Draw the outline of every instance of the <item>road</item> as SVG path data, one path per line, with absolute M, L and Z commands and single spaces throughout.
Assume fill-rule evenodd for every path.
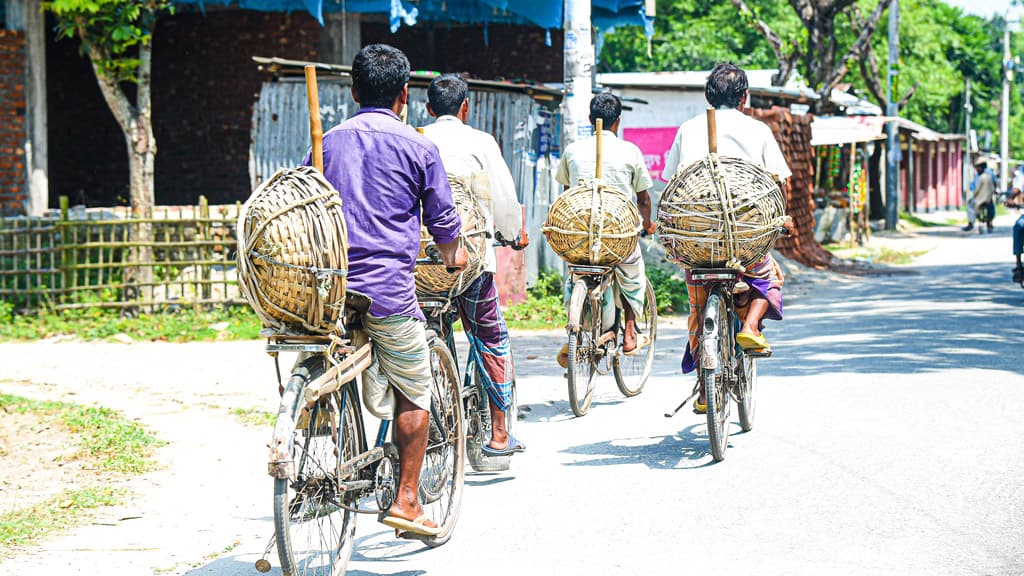
M 688 394 L 693 382 L 677 370 L 687 328 L 681 320 L 661 324 L 655 374 L 640 397 L 623 399 L 609 376 L 600 379 L 592 412 L 582 419 L 571 418 L 563 380 L 551 361 L 562 337 L 559 332 L 515 334 L 520 405 L 526 409 L 517 434 L 529 445 L 509 473 L 467 476 L 462 515 L 451 543 L 434 550 L 392 538 L 393 532 L 368 517 L 361 518 L 349 575 L 550 574 L 754 574 L 1018 575 L 1024 573 L 1024 378 L 1020 352 L 1024 337 L 1024 290 L 1009 283 L 1009 217 L 1001 217 L 996 235 L 966 235 L 952 228 L 926 229 L 914 238 L 889 238 L 893 245 L 932 249 L 912 266 L 863 277 L 806 274 L 790 291 L 785 322 L 769 325 L 776 356 L 760 364 L 757 422 L 748 434 L 734 422 L 726 461 L 715 464 L 708 451 L 704 419 L 685 409 L 671 420 L 662 416 Z M 103 512 L 99 521 L 0 564 L 0 574 L 119 574 L 251 575 L 271 533 L 271 483 L 264 473 L 266 431 L 242 426 L 226 412 L 225 406 L 270 407 L 274 396 L 272 369 L 256 342 L 187 345 L 46 343 L 0 346 L 0 392 L 54 395 L 112 406 L 146 422 L 169 444 L 157 452 L 164 469 L 131 482 L 137 497 L 126 506 Z M 116 369 L 101 369 L 98 360 L 121 357 Z

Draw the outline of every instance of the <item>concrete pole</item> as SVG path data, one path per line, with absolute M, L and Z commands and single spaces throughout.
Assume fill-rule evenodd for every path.
M 1009 107 L 1010 85 L 1012 78 L 1012 65 L 1010 45 L 1010 22 L 1008 18 L 1005 20 L 1003 62 L 1003 76 L 1000 115 L 1000 190 L 1006 190 L 1008 182 L 1009 141 Z
M 899 198 L 899 162 L 901 154 L 897 122 L 891 120 L 886 125 L 887 139 L 886 172 L 886 207 L 885 226 L 887 230 L 895 230 L 898 220 Z M 889 9 L 889 22 L 888 35 L 889 43 L 888 66 L 888 89 L 887 116 L 894 118 L 899 115 L 895 91 L 895 80 L 898 73 L 899 51 L 899 0 L 892 0 Z M 908 193 L 913 194 L 913 190 Z
M 966 78 L 964 110 L 965 110 L 965 143 L 962 162 L 962 204 L 966 205 L 970 179 L 969 175 L 972 171 L 970 138 L 971 128 L 971 114 L 973 110 L 973 106 L 971 100 L 971 78 Z
M 562 150 L 575 141 L 591 134 L 592 130 L 589 121 L 589 105 L 593 90 L 592 73 L 595 63 L 595 53 L 592 39 L 591 16 L 591 0 L 564 0 L 563 8 L 564 12 L 564 76 L 565 94 L 562 107 Z

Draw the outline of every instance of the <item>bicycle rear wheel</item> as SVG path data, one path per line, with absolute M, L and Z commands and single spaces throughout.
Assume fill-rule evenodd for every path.
M 757 375 L 757 368 L 756 359 L 752 357 L 744 355 L 741 363 L 742 371 L 740 378 L 738 410 L 741 428 L 745 432 L 750 431 L 753 427 L 756 405 L 756 396 L 755 398 Z
M 430 420 L 428 444 L 419 479 L 419 495 L 425 515 L 442 529 L 436 537 L 420 539 L 430 547 L 440 546 L 450 539 L 460 512 L 463 493 L 465 458 L 465 426 L 463 421 L 461 388 L 457 368 L 445 343 L 439 338 L 432 335 L 429 342 L 432 375 Z
M 628 398 L 638 395 L 642 390 L 650 374 L 655 354 L 655 344 L 657 329 L 657 305 L 655 296 L 652 286 L 647 282 L 644 309 L 636 314 L 636 329 L 638 341 L 643 336 L 649 337 L 650 342 L 648 346 L 632 355 L 626 355 L 621 352 L 621 346 L 613 361 L 613 369 L 616 383 L 621 393 Z
M 705 308 L 702 337 L 702 359 L 701 375 L 706 397 L 708 437 L 713 457 L 716 461 L 724 460 L 728 442 L 730 406 L 728 390 L 732 349 L 733 344 L 729 328 L 730 316 L 728 305 L 723 295 L 715 288 L 708 297 Z M 715 355 L 715 361 L 706 363 L 702 361 L 705 354 Z M 709 364 L 714 364 L 712 368 L 704 368 Z
M 585 282 L 581 280 L 576 282 L 570 302 L 574 305 L 580 306 L 579 312 L 575 317 L 579 319 L 579 325 L 568 335 L 568 385 L 570 406 L 575 416 L 582 417 L 588 412 L 591 405 L 593 392 L 593 382 L 596 369 L 596 331 L 593 327 L 600 323 L 600 310 L 596 309 Z
M 293 436 L 292 450 L 294 475 L 287 479 L 274 479 L 274 522 L 279 560 L 284 574 L 297 576 L 316 575 L 332 576 L 344 574 L 355 540 L 356 513 L 343 509 L 340 504 L 355 507 L 356 495 L 340 492 L 338 484 L 338 464 L 355 456 L 363 450 L 360 417 L 357 413 L 358 400 L 343 389 L 318 401 L 307 414 L 301 414 L 302 406 L 298 407 L 292 421 L 299 421 Z M 287 385 L 301 391 L 303 386 L 324 372 L 323 357 L 314 356 L 297 365 Z

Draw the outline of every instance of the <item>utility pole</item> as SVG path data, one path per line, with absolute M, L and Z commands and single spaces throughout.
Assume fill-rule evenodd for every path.
M 973 172 L 973 168 L 971 160 L 972 147 L 971 144 L 971 115 L 973 108 L 971 97 L 971 78 L 966 79 L 964 108 L 965 112 L 965 143 L 962 168 L 962 191 L 963 203 L 966 207 L 967 197 L 969 189 L 970 176 Z
M 595 53 L 592 39 L 591 16 L 591 0 L 564 0 L 563 8 L 564 32 L 564 75 L 565 95 L 563 101 L 563 115 L 562 150 L 575 141 L 591 133 L 589 118 L 589 106 L 593 89 L 592 73 L 595 63 Z
M 1006 190 L 1008 182 L 1009 141 L 1009 107 L 1010 85 L 1012 78 L 1013 62 L 1011 58 L 1010 41 L 1010 21 L 1007 14 L 1004 23 L 1005 27 L 1004 31 L 1003 70 L 1003 76 L 1000 115 L 1000 190 Z
M 899 189 L 899 162 L 901 154 L 898 127 L 895 119 L 900 114 L 896 101 L 896 81 L 898 73 L 899 51 L 899 0 L 892 0 L 889 10 L 888 40 L 889 44 L 888 67 L 888 92 L 886 113 L 891 119 L 886 125 L 887 137 L 886 178 L 886 205 L 885 226 L 887 230 L 895 230 L 898 219 Z M 907 194 L 913 194 L 912 190 Z

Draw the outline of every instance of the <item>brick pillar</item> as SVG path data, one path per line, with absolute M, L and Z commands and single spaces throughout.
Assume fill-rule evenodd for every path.
M 24 143 L 26 134 L 25 115 L 25 36 L 23 32 L 11 30 L 0 30 L 0 214 L 22 213 L 26 196 L 25 178 L 26 172 Z

